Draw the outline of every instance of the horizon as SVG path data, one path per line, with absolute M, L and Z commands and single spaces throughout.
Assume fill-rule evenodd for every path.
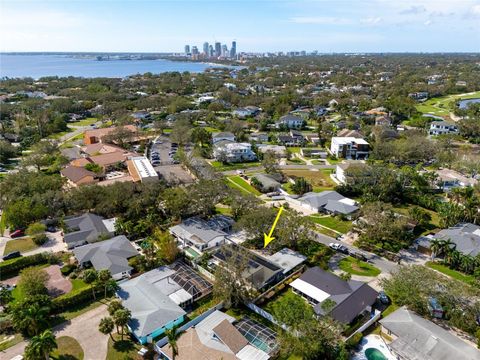
M 0 52 L 5 53 L 57 52 L 70 53 L 182 53 L 185 45 L 194 45 L 201 49 L 203 42 L 220 42 L 230 47 L 232 40 L 237 41 L 237 52 L 254 53 L 298 51 L 317 51 L 322 54 L 342 53 L 425 53 L 478 53 L 480 41 L 480 0 L 405 0 L 400 3 L 387 0 L 339 1 L 328 0 L 306 1 L 196 1 L 192 0 L 178 1 L 70 1 L 7 0 L 2 2 L 0 16 L 0 32 L 3 36 Z

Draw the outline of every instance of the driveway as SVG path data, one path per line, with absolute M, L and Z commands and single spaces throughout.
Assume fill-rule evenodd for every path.
M 48 240 L 45 244 L 33 250 L 25 252 L 21 252 L 23 256 L 27 256 L 36 254 L 44 252 L 48 252 L 55 253 L 68 250 L 67 249 L 66 245 L 63 241 L 63 236 L 61 235 L 61 230 L 54 233 L 46 233 Z M 4 255 L 5 246 L 8 241 L 15 240 L 8 237 L 0 237 L 0 255 Z
M 69 336 L 76 339 L 81 346 L 84 352 L 84 360 L 102 360 L 106 358 L 108 346 L 108 335 L 101 334 L 98 330 L 99 323 L 102 318 L 108 316 L 107 305 L 102 305 L 54 328 L 54 331 L 57 338 L 63 336 Z M 1 352 L 0 353 L 0 358 L 8 360 L 17 355 L 23 354 L 27 343 L 24 341 Z

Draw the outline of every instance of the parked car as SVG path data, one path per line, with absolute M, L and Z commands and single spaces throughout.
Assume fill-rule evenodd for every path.
M 3 260 L 8 260 L 20 257 L 22 256 L 20 252 L 21 251 L 15 251 L 7 254 L 2 257 Z
M 386 305 L 390 304 L 390 300 L 389 298 L 384 291 L 380 291 L 378 294 L 377 298 L 382 304 Z
M 350 256 L 351 256 L 357 259 L 364 261 L 368 261 L 368 259 L 364 254 L 357 252 L 350 252 Z
M 48 232 L 53 233 L 57 231 L 57 228 L 55 226 L 51 225 L 47 227 L 46 230 Z
M 345 254 L 349 254 L 349 251 L 347 247 L 343 245 L 334 243 L 330 243 L 329 246 L 332 249 Z
M 11 238 L 15 238 L 19 237 L 24 236 L 24 231 L 20 229 L 18 229 L 9 234 Z

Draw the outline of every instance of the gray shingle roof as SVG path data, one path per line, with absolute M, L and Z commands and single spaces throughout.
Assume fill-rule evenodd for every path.
M 103 222 L 103 218 L 97 215 L 89 213 L 78 216 L 66 218 L 64 220 L 65 226 L 72 231 L 64 234 L 64 239 L 69 249 L 89 243 L 95 242 L 100 235 L 113 235 L 105 226 Z
M 196 217 L 191 218 L 187 219 L 180 224 L 170 228 L 171 233 L 181 238 L 186 238 L 196 242 L 203 243 L 207 243 L 214 239 L 218 237 L 224 237 L 228 234 L 221 230 L 221 226 L 213 220 L 214 221 L 206 221 L 200 218 Z
M 123 235 L 107 240 L 86 245 L 75 248 L 73 252 L 79 263 L 91 262 L 91 263 L 96 270 L 109 270 L 112 276 L 130 271 L 132 267 L 128 265 L 128 259 L 139 254 L 127 238 Z
M 419 360 L 476 360 L 480 359 L 480 351 L 469 345 L 457 337 L 430 321 L 429 321 L 402 307 L 380 321 L 383 326 L 394 334 L 398 338 L 389 345 L 397 354 L 406 359 Z
M 343 323 L 349 323 L 368 306 L 372 305 L 375 301 L 378 293 L 366 283 L 359 281 L 351 280 L 347 282 L 337 276 L 318 267 L 314 267 L 307 270 L 300 278 L 302 280 L 330 295 L 329 299 L 338 304 L 330 311 L 330 315 L 336 320 Z M 319 315 L 326 315 L 320 303 L 314 306 L 314 311 Z
M 474 224 L 468 223 L 461 223 L 447 229 L 443 229 L 433 236 L 435 237 L 433 238 L 446 240 L 449 239 L 456 244 L 456 250 L 466 255 L 475 256 L 480 254 L 480 226 Z

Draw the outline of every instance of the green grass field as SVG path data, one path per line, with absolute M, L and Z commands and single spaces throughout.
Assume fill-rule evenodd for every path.
M 296 177 L 302 177 L 306 179 L 312 186 L 314 192 L 319 192 L 327 190 L 332 190 L 336 185 L 330 177 L 332 169 L 322 169 L 318 171 L 304 170 L 291 169 L 287 170 L 282 170 L 282 173 L 287 176 Z
M 57 344 L 58 348 L 50 355 L 51 358 L 57 360 L 67 360 L 65 359 L 74 360 L 81 360 L 84 358 L 84 354 L 83 350 L 78 341 L 71 337 L 67 336 L 63 336 L 58 338 L 57 339 Z
M 373 277 L 377 276 L 381 273 L 380 269 L 379 269 L 372 265 L 360 260 L 356 259 L 352 257 L 348 256 L 340 261 L 338 265 L 342 271 L 355 275 L 364 276 L 369 276 Z
M 139 360 L 143 358 L 137 353 L 141 348 L 143 346 L 131 340 L 128 335 L 124 336 L 124 340 L 121 340 L 121 335 L 114 333 L 113 336 L 115 340 L 114 342 L 109 336 L 108 343 L 108 348 L 106 360 L 113 360 L 124 359 Z
M 38 247 L 33 241 L 30 237 L 25 237 L 19 239 L 11 240 L 7 241 L 4 252 L 4 254 L 7 254 L 14 251 L 19 251 L 22 253 L 36 249 Z
M 212 161 L 211 164 L 217 171 L 227 171 L 243 169 L 261 166 L 261 162 L 251 162 L 241 163 L 223 164 L 222 162 L 216 161 Z
M 242 178 L 239 176 L 229 176 L 231 177 L 227 177 L 227 181 L 231 184 L 233 185 L 232 188 L 236 188 L 241 190 L 244 192 L 252 194 L 257 196 L 261 195 L 261 193 Z
M 467 95 L 465 94 L 450 95 L 442 97 L 428 99 L 428 100 L 415 106 L 419 112 L 426 114 L 427 113 L 432 114 L 438 116 L 448 116 L 450 112 L 451 108 L 450 107 L 451 103 L 461 99 L 467 99 L 480 97 L 480 91 Z
M 98 120 L 95 118 L 87 118 L 74 122 L 69 123 L 69 125 L 78 127 L 83 126 L 88 126 L 93 124 L 97 122 Z
M 438 271 L 448 276 L 465 283 L 471 285 L 475 282 L 475 278 L 474 276 L 465 274 L 455 270 L 451 269 L 447 266 L 442 264 L 429 261 L 425 265 L 430 268 L 434 270 Z
M 352 222 L 348 221 L 341 220 L 337 218 L 329 216 L 324 217 L 314 216 L 310 216 L 310 219 L 316 223 L 344 234 L 348 232 L 352 227 Z

